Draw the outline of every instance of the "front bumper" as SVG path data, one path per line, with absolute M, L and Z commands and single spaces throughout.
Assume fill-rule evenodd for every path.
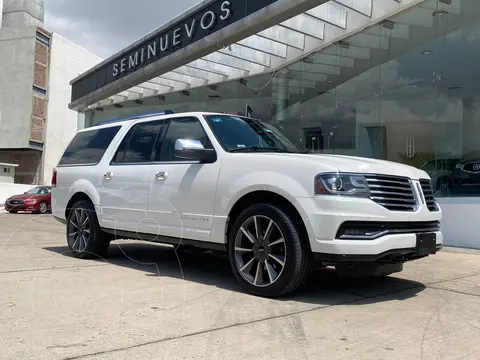
M 4 208 L 5 206 L 5 210 L 9 212 L 10 211 L 34 212 L 39 211 L 39 205 L 38 203 L 32 204 L 17 204 L 13 205 L 11 204 L 5 203 Z
M 390 211 L 369 199 L 363 198 L 352 198 L 329 196 L 318 196 L 311 198 L 300 198 L 296 200 L 305 212 L 308 223 L 311 248 L 316 258 L 324 257 L 326 262 L 329 258 L 333 262 L 377 261 L 394 257 L 409 260 L 416 259 L 417 233 L 434 233 L 436 237 L 436 244 L 439 251 L 443 246 L 443 235 L 438 225 L 442 215 L 441 210 L 432 212 L 424 205 L 419 207 L 417 211 L 408 212 Z M 342 237 L 342 227 L 346 224 L 389 224 L 390 230 L 396 228 L 392 225 L 398 224 L 400 230 L 377 233 L 367 238 Z M 411 223 L 411 227 L 405 226 Z

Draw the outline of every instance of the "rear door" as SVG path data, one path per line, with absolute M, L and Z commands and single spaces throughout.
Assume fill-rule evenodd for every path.
M 178 238 L 185 238 L 202 241 L 210 241 L 210 234 L 213 220 L 217 180 L 219 175 L 220 163 L 219 159 L 214 163 L 200 163 L 196 161 L 185 161 L 174 156 L 175 141 L 179 139 L 189 139 L 200 140 L 205 148 L 213 149 L 212 144 L 201 123 L 197 117 L 171 118 L 162 141 L 158 142 L 156 148 L 154 162 L 150 167 L 149 179 L 150 183 L 150 190 L 148 198 L 147 233 Z
M 52 193 L 52 210 L 55 217 L 64 219 L 66 206 L 72 195 L 72 185 L 76 191 L 82 191 L 88 193 L 90 189 L 92 197 L 96 189 L 100 190 L 100 179 L 104 172 L 104 168 L 100 163 L 112 142 L 122 127 L 120 124 L 106 127 L 86 129 L 78 132 L 67 147 L 57 167 L 57 179 L 56 186 Z M 101 205 L 96 203 L 99 217 L 101 220 Z
M 161 133 L 163 120 L 144 122 L 133 125 L 121 142 L 101 180 L 101 197 L 103 226 L 110 229 L 143 233 L 145 228 L 148 189 L 150 185 L 149 178 L 150 165 L 152 160 L 152 151 L 157 138 Z

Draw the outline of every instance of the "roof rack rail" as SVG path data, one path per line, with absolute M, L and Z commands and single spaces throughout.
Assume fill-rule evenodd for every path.
M 103 121 L 97 124 L 97 126 L 107 124 L 119 122 L 131 120 L 144 118 L 146 117 L 158 115 L 165 115 L 174 114 L 174 111 L 170 110 L 165 110 L 163 111 L 159 111 L 141 114 L 134 115 L 127 117 L 108 120 Z

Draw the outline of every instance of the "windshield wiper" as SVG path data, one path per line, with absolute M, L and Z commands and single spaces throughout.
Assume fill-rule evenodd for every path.
M 288 153 L 292 153 L 292 151 L 287 150 L 275 147 L 265 147 L 257 145 L 252 145 L 254 146 L 241 147 L 230 150 L 230 152 L 238 152 L 248 150 L 268 150 L 277 152 Z

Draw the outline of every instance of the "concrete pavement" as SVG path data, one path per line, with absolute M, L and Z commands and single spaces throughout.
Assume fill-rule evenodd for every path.
M 49 216 L 0 214 L 0 359 L 273 359 L 389 359 L 451 359 L 480 360 L 480 256 L 478 252 L 444 251 L 433 257 L 407 264 L 404 273 L 381 280 L 350 280 L 337 278 L 333 272 L 325 271 L 315 273 L 306 288 L 298 294 L 282 300 L 260 299 L 243 293 L 232 276 L 226 259 L 209 255 L 177 257 L 172 248 L 148 243 L 124 241 L 112 244 L 109 259 L 94 261 L 81 261 L 68 256 L 63 227 Z

